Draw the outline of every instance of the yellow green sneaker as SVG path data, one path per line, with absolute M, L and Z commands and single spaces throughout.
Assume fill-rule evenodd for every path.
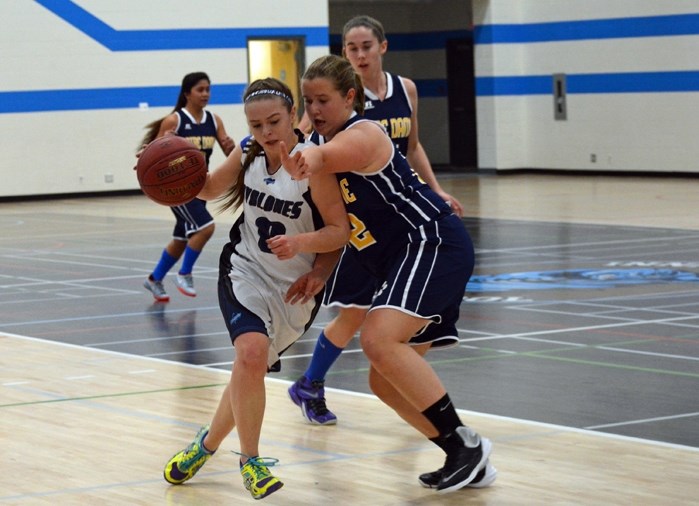
M 244 486 L 251 494 L 254 499 L 261 499 L 282 488 L 283 483 L 271 474 L 268 468 L 276 464 L 279 460 L 271 458 L 251 457 L 241 466 L 240 471 L 244 481 Z
M 203 446 L 203 441 L 209 430 L 209 426 L 206 425 L 201 428 L 192 442 L 188 447 L 174 455 L 167 463 L 164 470 L 164 476 L 165 480 L 172 484 L 181 484 L 193 477 L 204 464 L 215 452 L 210 452 Z

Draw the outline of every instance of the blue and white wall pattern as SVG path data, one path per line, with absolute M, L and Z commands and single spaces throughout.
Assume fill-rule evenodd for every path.
M 248 37 L 305 37 L 307 62 L 328 52 L 327 2 L 302 0 L 280 6 L 278 1 L 202 0 L 193 9 L 190 0 L 122 0 L 118 2 L 103 0 L 29 0 L 0 3 L 4 28 L 0 35 L 3 66 L 0 84 L 0 134 L 3 140 L 3 172 L 5 184 L 0 196 L 55 194 L 124 190 L 138 188 L 133 172 L 134 154 L 146 124 L 172 111 L 184 73 L 206 71 L 212 79 L 211 109 L 222 116 L 231 135 L 238 139 L 247 133 L 240 101 L 248 77 L 246 42 Z

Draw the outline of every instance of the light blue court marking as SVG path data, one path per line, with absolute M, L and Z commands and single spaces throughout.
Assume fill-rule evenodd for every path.
M 609 289 L 623 286 L 661 284 L 695 283 L 699 282 L 699 277 L 698 273 L 669 269 L 577 269 L 507 273 L 492 275 L 475 275 L 470 278 L 466 290 L 470 292 L 501 292 L 513 290 L 590 289 Z
M 272 38 L 277 37 L 291 38 L 296 37 L 304 37 L 306 46 L 327 46 L 329 38 L 327 27 L 300 26 L 267 28 L 206 28 L 184 29 L 122 30 L 116 30 L 92 14 L 70 0 L 34 0 L 38 3 L 95 41 L 112 51 L 194 50 L 211 49 L 239 49 L 246 48 L 248 39 L 256 37 Z

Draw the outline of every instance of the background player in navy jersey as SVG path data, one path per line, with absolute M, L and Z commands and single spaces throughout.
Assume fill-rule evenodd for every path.
M 146 126 L 147 131 L 142 144 L 146 144 L 170 132 L 188 139 L 204 153 L 208 165 L 215 144 L 218 143 L 227 156 L 233 149 L 236 143 L 227 135 L 223 122 L 220 117 L 205 108 L 210 98 L 210 79 L 205 72 L 197 72 L 184 75 L 176 106 L 171 114 Z M 206 208 L 206 202 L 196 198 L 186 205 L 170 207 L 176 219 L 172 240 L 166 245 L 156 266 L 144 283 L 144 287 L 152 293 L 157 302 L 169 302 L 169 297 L 162 282 L 166 274 L 184 254 L 184 257 L 176 278 L 176 286 L 181 293 L 192 297 L 196 296 L 192 275 L 192 269 L 202 250 L 214 232 L 215 226 L 213 218 Z
M 301 336 L 311 323 L 319 306 L 319 294 L 349 236 L 349 224 L 336 178 L 330 174 L 320 174 L 309 179 L 295 180 L 281 168 L 280 142 L 291 148 L 291 157 L 298 157 L 305 146 L 302 133 L 293 129 L 295 115 L 291 90 L 279 80 L 268 78 L 250 83 L 243 97 L 246 117 L 252 136 L 242 140 L 222 165 L 210 173 L 200 196 L 207 199 L 224 196 L 224 208 L 243 206 L 243 213 L 230 230 L 230 242 L 224 248 L 220 258 L 219 305 L 236 352 L 231 375 L 210 425 L 202 428 L 189 446 L 172 457 L 164 469 L 165 480 L 174 484 L 183 483 L 194 475 L 236 426 L 240 445 L 240 470 L 246 487 L 255 499 L 261 499 L 282 487 L 282 482 L 270 473 L 268 468 L 275 460 L 260 457 L 258 445 L 265 408 L 265 374 L 270 370 L 278 370 L 279 356 Z
M 458 200 L 445 192 L 438 183 L 425 152 L 419 140 L 417 114 L 418 98 L 415 83 L 409 79 L 383 71 L 382 59 L 387 50 L 387 42 L 383 26 L 378 20 L 362 14 L 349 20 L 343 27 L 343 53 L 361 79 L 365 94 L 364 117 L 375 120 L 383 125 L 396 146 L 407 158 L 411 166 L 436 193 L 451 205 L 453 211 L 461 217 L 463 210 Z M 372 301 L 376 287 L 364 280 L 371 278 L 362 274 L 364 268 L 355 262 L 353 255 L 343 255 L 327 286 L 324 298 L 324 305 L 338 308 L 337 316 L 321 331 L 308 368 L 288 391 L 292 401 L 300 407 L 304 418 L 312 424 L 329 425 L 337 423 L 337 416 L 327 408 L 324 387 L 326 375 L 339 356 L 359 330 Z M 459 343 L 456 331 L 447 335 L 438 336 L 430 343 L 413 346 L 423 356 L 430 348 L 449 347 Z M 490 463 L 469 486 L 482 487 L 490 485 L 498 475 L 496 470 Z M 420 476 L 420 483 L 427 487 L 436 487 L 439 476 L 433 473 Z
M 302 77 L 302 91 L 307 113 L 315 131 L 310 140 L 318 145 L 304 150 L 300 157 L 290 158 L 282 144 L 280 153 L 284 167 L 295 179 L 333 172 L 338 179 L 352 228 L 349 246 L 344 249 L 343 256 L 351 255 L 377 290 L 360 330 L 360 343 L 370 363 L 369 384 L 375 394 L 446 453 L 444 466 L 430 475 L 437 476 L 436 487 L 439 492 L 450 492 L 468 485 L 487 467 L 491 446 L 490 441 L 463 425 L 447 392 L 433 369 L 410 345 L 430 343 L 444 336 L 455 336 L 461 301 L 474 264 L 474 247 L 463 224 L 443 199 L 417 178 L 405 158 L 396 148 L 380 124 L 360 116 L 364 103 L 363 85 L 348 60 L 332 55 L 314 60 Z
M 410 165 L 429 186 L 434 191 L 450 204 L 454 212 L 460 217 L 463 213 L 462 205 L 456 198 L 444 191 L 436 178 L 426 153 L 419 139 L 418 130 L 418 94 L 416 85 L 411 79 L 389 73 L 383 69 L 383 55 L 388 51 L 388 44 L 383 26 L 378 20 L 366 15 L 352 17 L 343 27 L 343 53 L 361 79 L 365 94 L 365 102 L 364 117 L 378 121 L 383 125 L 398 148 L 406 157 Z

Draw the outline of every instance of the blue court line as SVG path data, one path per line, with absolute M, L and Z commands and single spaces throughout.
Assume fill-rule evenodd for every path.
M 246 48 L 248 38 L 264 37 L 268 38 L 281 37 L 289 38 L 296 37 L 304 37 L 306 46 L 328 46 L 328 27 L 300 26 L 267 28 L 206 28 L 186 29 L 116 30 L 89 12 L 69 0 L 34 0 L 38 3 L 92 39 L 112 51 L 137 51 L 168 50 L 235 49 Z
M 669 15 L 600 19 L 520 24 L 501 24 L 481 25 L 474 27 L 474 39 L 477 44 L 530 43 L 598 39 L 651 37 L 661 37 L 699 34 L 699 14 L 677 14 Z

